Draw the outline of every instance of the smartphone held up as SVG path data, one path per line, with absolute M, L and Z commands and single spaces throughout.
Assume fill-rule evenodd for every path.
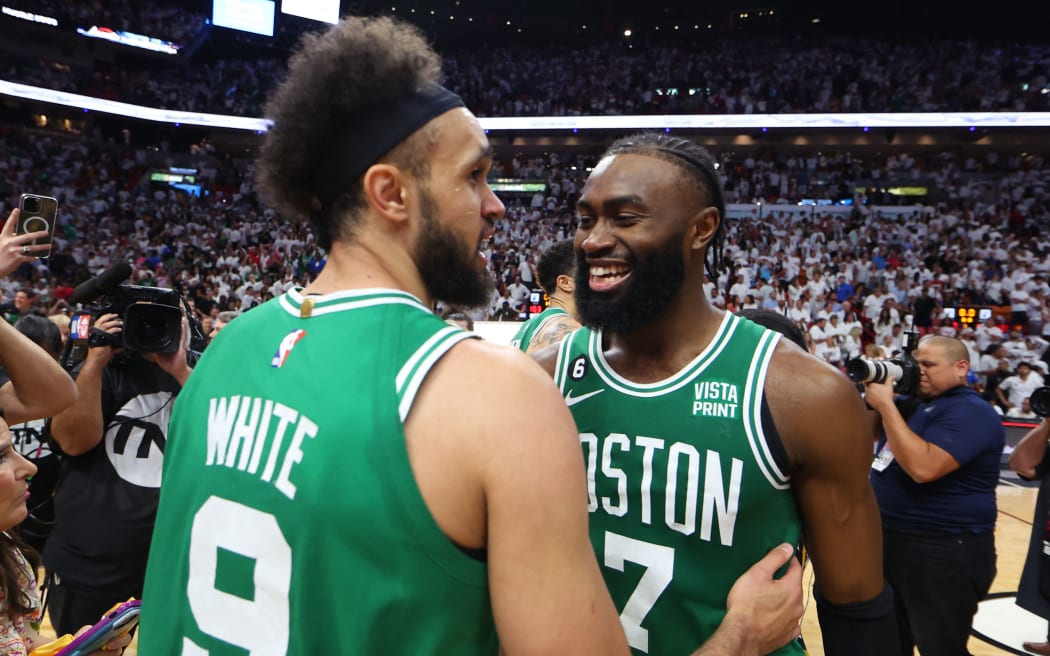
M 26 193 L 21 195 L 19 203 L 19 216 L 15 231 L 18 235 L 41 232 L 47 232 L 46 236 L 39 236 L 26 244 L 27 253 L 42 259 L 49 257 L 57 218 L 58 202 L 56 198 L 34 194 Z M 36 248 L 42 245 L 48 245 L 46 250 Z

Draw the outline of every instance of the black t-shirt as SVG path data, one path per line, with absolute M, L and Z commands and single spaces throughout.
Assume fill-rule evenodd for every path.
M 156 365 L 135 355 L 110 363 L 104 372 L 102 382 L 103 437 L 94 449 L 80 456 L 65 458 L 61 478 L 55 497 L 55 528 L 44 552 L 44 561 L 48 568 L 57 572 L 66 585 L 85 590 L 141 588 L 157 507 L 165 441 L 174 398 L 180 388 L 176 380 Z
M 914 322 L 916 326 L 928 326 L 932 325 L 932 315 L 937 303 L 936 299 L 929 296 L 921 296 L 915 300 L 913 305 L 915 313 Z

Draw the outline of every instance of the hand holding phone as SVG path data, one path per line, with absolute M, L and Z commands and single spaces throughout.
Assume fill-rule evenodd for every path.
M 127 636 L 138 625 L 141 601 L 137 600 L 130 600 L 116 606 L 105 614 L 101 620 L 89 629 L 79 635 L 68 645 L 56 654 L 56 656 L 84 656 L 100 650 L 109 643 Z
M 19 228 L 23 227 L 22 212 L 19 208 L 15 208 L 9 214 L 0 231 L 0 277 L 6 276 L 25 263 L 31 262 L 38 257 L 47 257 L 50 253 L 50 238 L 48 233 L 42 232 L 28 233 L 19 233 Z M 39 239 L 46 242 L 37 243 Z
M 19 203 L 19 214 L 15 230 L 16 235 L 40 234 L 22 244 L 22 254 L 46 259 L 50 253 L 57 218 L 58 204 L 57 199 L 48 196 L 26 193 L 21 195 Z

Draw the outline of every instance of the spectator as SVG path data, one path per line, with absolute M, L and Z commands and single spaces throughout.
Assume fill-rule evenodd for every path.
M 1039 416 L 1031 410 L 1030 397 L 1025 397 L 1022 401 L 1021 405 L 1010 408 L 1004 415 L 1009 418 L 1034 419 Z
M 1002 343 L 1004 336 L 995 319 L 990 317 L 981 324 L 975 329 L 975 333 L 978 347 L 983 350 L 988 348 L 993 343 Z
M 515 275 L 513 283 L 508 286 L 507 290 L 510 296 L 510 306 L 515 309 L 520 308 L 523 304 L 528 302 L 531 290 L 526 286 L 523 283 L 520 275 Z
M 10 505 L 0 517 L 0 593 L 4 602 L 0 617 L 0 651 L 7 656 L 24 656 L 38 647 L 44 646 L 50 642 L 36 631 L 43 615 L 38 591 L 36 573 L 25 552 L 26 548 L 12 532 L 27 515 L 25 497 L 30 478 L 35 474 L 36 468 L 15 449 L 5 421 L 0 416 L 0 451 L 4 456 L 0 461 L 0 493 L 4 498 L 21 500 Z M 91 656 L 102 656 L 121 652 L 131 639 L 131 635 L 127 634 L 109 641 L 105 649 L 93 652 Z M 90 627 L 80 627 L 78 634 Z
M 46 418 L 40 417 L 9 426 L 13 448 L 36 467 L 36 472 L 30 479 L 29 488 L 30 496 L 27 502 L 28 516 L 19 528 L 20 536 L 36 553 L 41 552 L 54 523 L 53 495 L 59 472 L 59 454 L 52 452 L 49 427 Z M 43 350 L 57 362 L 61 356 L 62 345 L 58 327 L 50 321 L 38 315 L 26 315 L 15 324 L 15 328 Z M 14 391 L 14 383 L 8 379 L 7 372 L 0 367 L 0 388 L 10 392 Z
M 493 319 L 494 321 L 506 322 L 521 321 L 520 313 L 518 311 L 511 307 L 509 301 L 503 300 Z
M 1041 375 L 1033 372 L 1033 365 L 1026 361 L 1017 365 L 1014 375 L 1008 377 L 999 384 L 996 390 L 998 400 L 1007 413 L 1012 408 L 1021 406 L 1024 399 L 1028 398 L 1038 388 L 1044 385 L 1044 381 Z
M 240 315 L 240 311 L 225 311 L 219 313 L 214 319 L 212 323 L 212 327 L 208 334 L 209 339 L 213 339 L 224 328 L 238 316 Z

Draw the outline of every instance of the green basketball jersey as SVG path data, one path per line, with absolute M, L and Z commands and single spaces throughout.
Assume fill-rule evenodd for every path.
M 636 384 L 617 374 L 603 357 L 601 332 L 584 329 L 572 333 L 560 347 L 555 378 L 576 421 L 587 471 L 591 540 L 634 654 L 688 655 L 713 634 L 724 616 L 726 596 L 737 577 L 779 543 L 799 543 L 800 523 L 788 478 L 772 458 L 763 431 L 760 411 L 767 367 L 780 335 L 727 312 L 714 339 L 694 360 L 673 376 L 657 383 Z M 777 653 L 803 653 L 796 642 Z
M 523 352 L 526 352 L 533 338 L 549 320 L 557 316 L 568 314 L 565 310 L 557 307 L 550 307 L 541 313 L 531 318 L 524 322 L 512 339 L 511 344 Z
M 444 322 L 409 294 L 387 290 L 366 290 L 305 297 L 294 290 L 243 315 L 224 329 L 208 348 L 175 403 L 166 449 L 162 490 L 145 586 L 139 653 L 155 656 L 315 656 L 319 654 L 496 654 L 497 640 L 488 594 L 486 565 L 463 554 L 440 530 L 425 505 L 409 464 L 403 428 L 417 391 L 434 364 L 454 345 L 474 335 Z

